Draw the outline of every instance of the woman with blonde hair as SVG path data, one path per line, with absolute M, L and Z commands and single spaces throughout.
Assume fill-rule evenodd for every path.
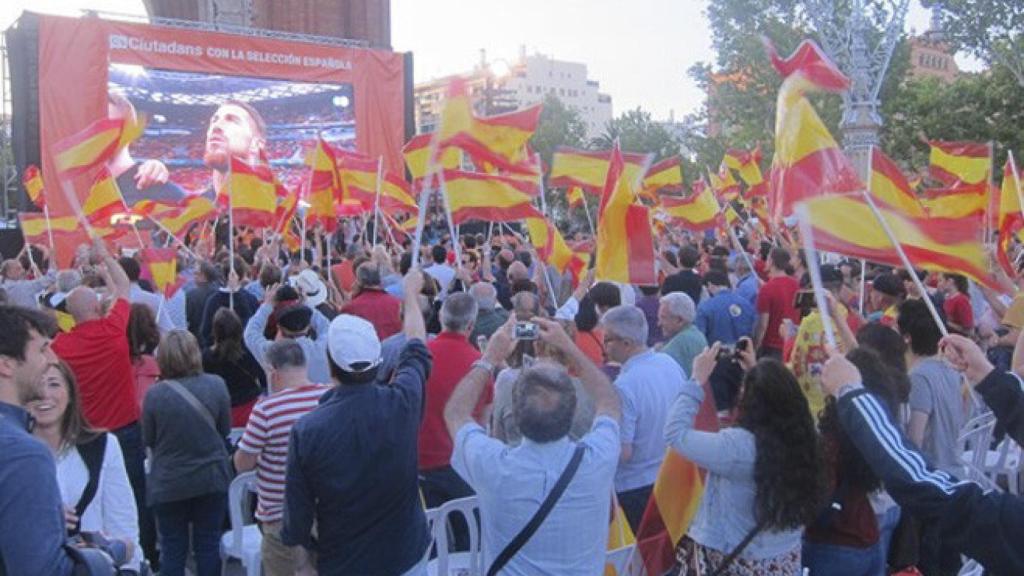
M 230 469 L 225 439 L 231 430 L 231 409 L 228 391 L 222 377 L 203 373 L 202 355 L 197 341 L 190 332 L 174 329 L 164 336 L 156 353 L 161 379 L 148 390 L 143 404 L 142 425 L 143 439 L 150 452 L 151 469 L 147 481 L 147 502 L 154 509 L 161 548 L 161 576 L 184 576 L 190 531 L 197 576 L 220 576 L 219 541 L 227 506 L 227 492 L 230 482 Z
M 121 539 L 132 552 L 130 562 L 125 567 L 138 571 L 142 556 L 139 541 L 138 515 L 132 488 L 129 482 L 120 445 L 115 435 L 89 428 L 82 414 L 75 376 L 67 364 L 60 360 L 48 368 L 43 375 L 38 397 L 30 402 L 27 407 L 35 420 L 33 434 L 49 446 L 56 460 L 57 478 L 64 504 L 69 533 L 73 535 L 83 532 L 100 532 L 110 539 Z

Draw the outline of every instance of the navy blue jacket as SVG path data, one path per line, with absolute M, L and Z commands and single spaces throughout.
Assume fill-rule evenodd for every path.
M 37 576 L 60 576 L 72 574 L 73 562 L 63 549 L 66 538 L 62 499 L 58 488 L 55 462 L 48 448 L 28 432 L 30 419 L 28 413 L 20 407 L 0 402 L 0 575 Z
M 286 472 L 285 504 L 281 537 L 286 546 L 300 545 L 317 552 L 317 568 L 319 575 L 398 575 L 407 571 L 422 559 L 429 542 L 425 516 L 419 497 L 417 463 L 418 432 L 421 424 L 425 385 L 431 366 L 431 356 L 423 342 L 414 338 L 403 349 L 390 385 L 370 384 L 344 384 L 336 386 L 331 397 L 292 426 Z M 314 544 L 310 532 L 315 519 L 318 540 Z
M 864 389 L 844 395 L 837 404 L 841 423 L 850 438 L 899 504 L 924 522 L 938 524 L 943 543 L 982 564 L 991 576 L 1010 576 L 1024 574 L 1024 499 L 1017 496 L 994 492 L 985 493 L 979 485 L 969 481 L 961 481 L 943 472 L 933 469 L 891 423 L 881 401 Z M 1009 435 L 1019 440 L 1024 429 L 1021 409 L 1024 397 L 1019 378 L 1010 374 L 993 372 L 977 388 L 1000 420 L 1010 418 L 1006 425 Z

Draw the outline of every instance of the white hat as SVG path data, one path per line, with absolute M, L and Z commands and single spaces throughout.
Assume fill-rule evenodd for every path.
M 331 358 L 339 367 L 348 372 L 361 372 L 377 366 L 381 363 L 381 344 L 374 326 L 363 318 L 342 313 L 331 322 L 328 333 L 328 351 Z M 353 370 L 352 365 L 361 363 L 369 365 Z
M 290 282 L 293 287 L 305 297 L 305 304 L 312 308 L 314 308 L 325 302 L 327 298 L 327 287 L 321 280 L 315 271 L 308 269 L 291 278 Z

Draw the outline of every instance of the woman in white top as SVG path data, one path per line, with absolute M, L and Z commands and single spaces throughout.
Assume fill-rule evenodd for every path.
M 34 435 L 44 441 L 53 451 L 56 461 L 58 482 L 64 502 L 69 531 L 72 535 L 81 532 L 99 532 L 109 539 L 121 539 L 132 552 L 130 561 L 124 568 L 138 571 L 141 559 L 136 505 L 127 475 L 120 445 L 114 435 L 89 429 L 82 416 L 75 378 L 68 365 L 60 361 L 51 365 L 44 374 L 39 397 L 31 402 L 28 408 L 35 420 Z M 86 494 L 91 477 L 97 474 L 95 485 L 91 498 Z

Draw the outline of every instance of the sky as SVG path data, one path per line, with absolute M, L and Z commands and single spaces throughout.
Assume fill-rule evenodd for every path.
M 561 60 L 587 63 L 589 79 L 600 81 L 602 91 L 612 96 L 615 115 L 640 106 L 658 119 L 667 119 L 672 112 L 678 118 L 700 109 L 705 95 L 687 75 L 687 69 L 695 63 L 714 59 L 702 0 L 391 0 L 392 24 L 392 43 L 395 50 L 413 51 L 416 82 L 471 70 L 480 60 L 480 49 L 485 50 L 489 61 L 516 61 L 523 45 L 529 53 L 540 53 Z M 145 14 L 142 0 L 3 0 L 0 4 L 0 29 L 6 29 L 25 8 L 46 13 L 77 15 L 85 8 L 131 14 Z M 922 31 L 928 28 L 928 13 L 914 0 L 906 27 Z

